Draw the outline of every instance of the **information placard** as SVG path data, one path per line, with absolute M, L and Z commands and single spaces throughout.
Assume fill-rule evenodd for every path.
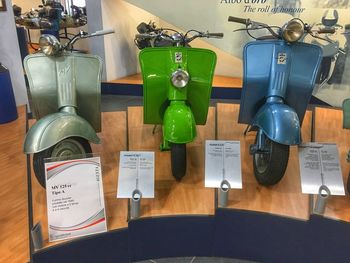
M 342 175 L 337 146 L 336 144 L 328 143 L 307 143 L 299 146 L 299 160 L 302 188 L 302 192 L 308 194 L 318 194 L 320 185 L 326 185 L 329 189 L 332 195 L 345 195 Z
M 230 188 L 235 188 L 242 189 L 241 161 L 240 154 L 240 141 L 230 141 L 210 140 L 206 140 L 205 167 L 205 187 L 219 188 L 223 180 L 227 180 L 230 184 Z
M 138 151 L 121 151 L 120 153 L 119 176 L 118 181 L 117 198 L 131 198 L 133 191 L 137 189 L 141 192 L 143 198 L 154 198 L 154 152 Z
M 55 241 L 107 231 L 103 190 L 100 159 L 99 157 L 91 157 L 93 158 L 80 159 L 45 163 L 47 204 L 49 235 L 49 241 Z

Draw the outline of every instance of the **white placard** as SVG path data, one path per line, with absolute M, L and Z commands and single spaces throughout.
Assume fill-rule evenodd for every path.
M 302 192 L 308 194 L 318 194 L 319 188 L 322 185 L 326 185 L 329 189 L 332 195 L 345 195 L 342 175 L 337 146 L 336 144 L 328 143 L 307 143 L 299 146 L 299 160 L 302 188 Z
M 154 152 L 134 151 L 121 151 L 120 153 L 119 176 L 118 181 L 117 198 L 132 198 L 132 192 L 137 189 L 142 193 L 142 198 L 154 198 Z
M 99 156 L 91 158 L 45 163 L 47 204 L 49 235 L 49 242 L 93 234 L 107 231 L 104 199 L 100 160 Z
M 230 141 L 210 140 L 206 140 L 205 167 L 205 187 L 218 188 L 220 187 L 222 181 L 226 180 L 230 183 L 230 187 L 240 189 L 242 188 L 241 161 L 240 152 L 240 141 Z

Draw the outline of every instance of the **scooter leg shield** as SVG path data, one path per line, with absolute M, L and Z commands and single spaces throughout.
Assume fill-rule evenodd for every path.
M 165 140 L 174 143 L 180 144 L 192 142 L 196 136 L 196 125 L 194 117 L 190 107 L 189 107 L 184 103 L 176 103 L 172 102 L 170 106 L 166 109 L 163 120 L 163 136 Z
M 29 130 L 26 136 L 24 146 L 24 152 L 28 154 L 40 152 L 49 148 L 54 145 L 58 142 L 69 137 L 80 137 L 94 143 L 100 143 L 100 140 L 97 135 L 95 131 L 92 127 L 86 120 L 81 117 L 77 115 L 60 112 L 45 116 L 34 124 Z
M 301 143 L 301 132 L 299 119 L 296 112 L 292 108 L 287 105 L 279 103 L 267 103 L 262 106 L 254 118 L 251 127 L 259 127 L 269 139 L 284 145 L 297 145 Z

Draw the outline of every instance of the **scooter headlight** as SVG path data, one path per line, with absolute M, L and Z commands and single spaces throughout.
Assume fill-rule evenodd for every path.
M 286 24 L 282 27 L 282 37 L 288 42 L 295 42 L 297 41 L 303 36 L 304 32 L 304 25 L 301 20 L 297 19 L 292 19 Z
M 56 37 L 55 37 L 51 35 L 45 34 L 40 37 L 39 42 L 40 48 L 44 54 L 49 55 L 49 56 L 57 54 L 60 50 L 61 45 L 60 44 Z
M 177 88 L 184 88 L 187 84 L 189 80 L 189 75 L 185 70 L 179 69 L 172 73 L 171 77 L 171 81 L 173 85 Z

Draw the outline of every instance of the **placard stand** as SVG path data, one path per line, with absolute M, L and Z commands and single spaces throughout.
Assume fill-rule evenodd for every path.
M 242 184 L 240 152 L 240 141 L 229 141 L 211 140 L 207 140 L 206 143 L 205 174 L 205 187 L 211 187 L 219 189 L 215 193 L 215 197 L 218 201 L 217 206 L 224 208 L 228 206 L 229 193 L 231 188 L 235 188 L 242 189 Z
M 118 181 L 117 198 L 128 198 L 128 220 L 133 219 L 137 219 L 142 215 L 141 202 L 142 198 L 154 198 L 154 152 L 140 151 L 121 151 L 120 155 L 119 172 Z
M 230 184 L 227 180 L 223 180 L 220 185 L 219 191 L 218 196 L 219 194 L 219 206 L 224 208 L 227 207 L 228 203 L 229 192 L 231 188 Z
M 326 209 L 327 201 L 332 194 L 339 195 L 345 195 L 342 178 L 341 170 L 339 162 L 338 153 L 336 144 L 326 143 L 308 143 L 299 146 L 299 161 L 301 174 L 302 192 L 310 195 L 309 198 L 310 214 L 314 214 L 323 215 Z M 314 195 L 316 195 L 316 201 L 314 201 Z
M 324 214 L 328 198 L 331 196 L 331 193 L 329 189 L 326 185 L 321 185 L 318 192 L 315 205 L 313 207 L 313 213 L 317 214 L 322 215 Z M 312 201 L 309 203 L 313 205 L 313 198 L 312 196 Z
M 141 204 L 142 194 L 140 190 L 136 189 L 132 192 L 132 196 L 129 200 L 130 204 L 130 219 L 136 219 L 140 217 L 141 213 Z
M 34 249 L 35 251 L 40 249 L 43 248 L 44 244 L 43 238 L 42 231 L 41 223 L 39 221 L 31 230 L 31 238 L 33 243 Z

